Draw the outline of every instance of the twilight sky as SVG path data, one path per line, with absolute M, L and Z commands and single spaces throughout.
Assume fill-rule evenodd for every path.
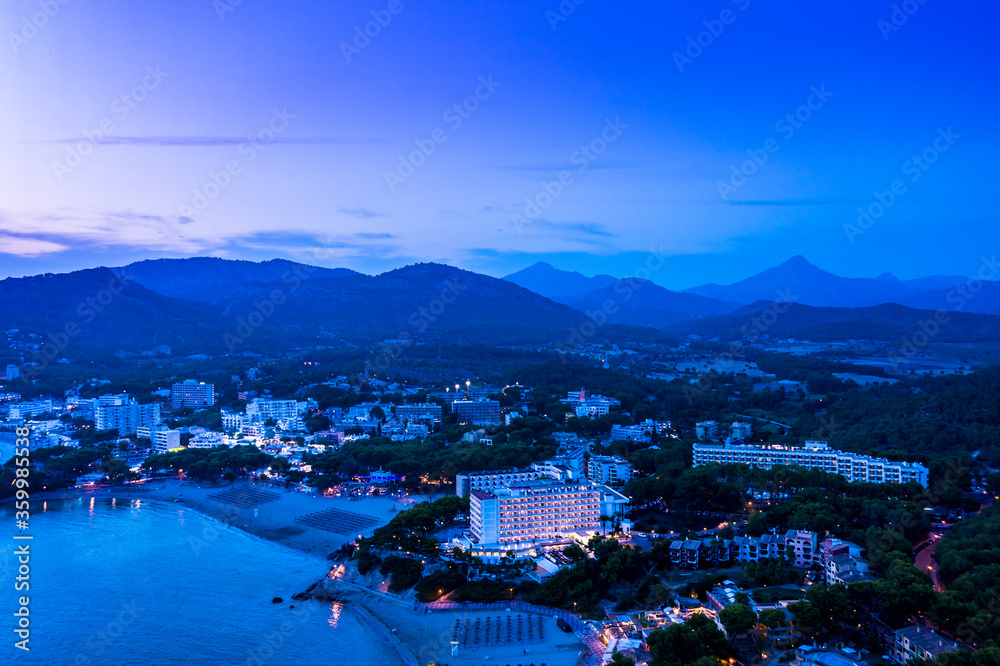
M 742 0 L 622 4 L 593 0 L 534 1 L 344 0 L 325 2 L 246 0 L 12 0 L 0 14 L 0 278 L 124 263 L 146 258 L 209 255 L 256 260 L 280 257 L 373 273 L 420 261 L 440 261 L 500 277 L 542 259 L 564 269 L 627 276 L 644 264 L 651 248 L 671 257 L 651 279 L 670 288 L 733 282 L 800 253 L 829 271 L 856 278 L 890 271 L 905 279 L 936 273 L 972 275 L 984 254 L 1000 253 L 996 198 L 998 5 L 968 0 L 797 2 Z M 858 206 L 876 214 L 858 225 Z

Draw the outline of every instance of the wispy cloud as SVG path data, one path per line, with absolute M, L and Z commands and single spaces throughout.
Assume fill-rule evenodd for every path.
M 734 206 L 754 206 L 777 207 L 818 206 L 831 205 L 853 205 L 863 202 L 857 199 L 839 198 L 799 198 L 801 199 L 761 200 L 730 200 L 725 203 Z
M 524 227 L 526 230 L 532 227 L 536 229 L 558 233 L 564 236 L 568 233 L 575 234 L 581 234 L 585 236 L 596 236 L 604 238 L 612 238 L 616 236 L 599 224 L 590 222 L 553 222 L 546 219 L 537 219 L 532 221 Z
M 0 210 L 0 253 L 28 257 L 34 257 L 71 250 L 82 251 L 137 250 L 186 255 L 207 254 L 226 256 L 245 250 L 321 258 L 329 256 L 348 256 L 358 252 L 375 257 L 395 255 L 400 247 L 384 242 L 394 237 L 390 233 L 363 232 L 343 234 L 331 234 L 305 230 L 254 231 L 238 234 L 223 234 L 183 216 L 165 216 L 127 211 L 93 211 L 69 209 L 60 209 L 54 212 L 36 213 L 16 213 Z
M 144 214 L 128 211 L 113 211 L 101 212 L 71 209 L 59 209 L 53 212 L 30 214 L 21 213 L 17 214 L 0 210 L 0 233 L 10 240 L 2 246 L 14 251 L 4 253 L 31 256 L 60 252 L 71 248 L 75 250 L 103 250 L 119 248 L 135 248 L 156 251 L 194 253 L 202 251 L 207 247 L 205 240 L 197 240 L 189 229 L 192 224 L 190 218 Z
M 104 136 L 99 138 L 94 142 L 103 145 L 184 147 L 193 146 L 197 147 L 228 146 L 250 143 L 246 136 Z M 276 136 L 265 143 L 272 144 L 309 145 L 329 145 L 379 143 L 384 141 L 330 137 L 288 137 Z M 32 143 L 49 144 L 75 144 L 81 141 L 81 137 L 70 137 L 37 141 Z
M 385 214 L 372 211 L 363 207 L 349 208 L 345 207 L 341 207 L 337 210 L 344 214 L 365 219 L 377 217 L 384 217 Z
M 5 233 L 0 233 L 0 254 L 6 254 L 32 258 L 64 251 L 70 248 L 66 245 L 46 240 Z

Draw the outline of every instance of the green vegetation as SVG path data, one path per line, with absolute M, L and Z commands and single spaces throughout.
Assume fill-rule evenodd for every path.
M 718 660 L 730 656 L 729 645 L 724 635 L 708 617 L 699 614 L 693 616 L 684 624 L 672 624 L 665 628 L 656 630 L 650 634 L 648 641 L 649 650 L 653 654 L 655 666 L 685 666 L 691 664 L 698 666 L 718 666 Z
M 661 584 L 656 571 L 664 571 L 670 567 L 669 544 L 660 540 L 648 551 L 620 544 L 616 539 L 607 539 L 598 536 L 592 538 L 588 545 L 594 556 L 564 568 L 536 588 L 527 590 L 524 596 L 529 602 L 581 612 L 592 611 L 602 598 L 615 599 L 619 608 L 631 608 L 637 605 L 656 607 L 669 602 L 672 596 Z
M 1000 617 L 997 612 L 1000 595 L 1000 510 L 994 505 L 980 514 L 956 524 L 936 546 L 934 557 L 940 566 L 939 575 L 947 590 L 937 595 L 937 599 L 927 616 L 951 634 L 975 644 L 984 644 L 1000 635 Z
M 435 530 L 451 523 L 460 515 L 468 512 L 468 500 L 454 496 L 447 496 L 432 502 L 423 502 L 398 514 L 386 525 L 375 530 L 372 536 L 361 541 L 355 557 L 360 557 L 372 551 L 383 552 L 407 552 L 435 558 L 439 555 L 438 540 L 430 534 Z
M 276 458 L 253 446 L 238 446 L 232 447 L 220 446 L 209 449 L 187 449 L 148 456 L 141 467 L 149 474 L 161 473 L 165 470 L 177 473 L 183 470 L 186 475 L 196 479 L 219 479 L 227 473 L 234 474 L 233 479 L 247 475 L 252 471 L 268 467 Z
M 380 573 L 391 577 L 389 587 L 390 591 L 399 593 L 412 587 L 420 581 L 423 568 L 422 562 L 416 559 L 394 555 L 390 555 L 381 560 Z
M 467 578 L 459 571 L 457 565 L 450 564 L 445 567 L 421 578 L 415 587 L 417 594 L 417 599 L 424 602 L 430 602 L 435 601 L 444 595 L 455 590 L 467 582 Z

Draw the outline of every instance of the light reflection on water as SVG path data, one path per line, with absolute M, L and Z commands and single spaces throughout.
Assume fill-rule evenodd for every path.
M 399 659 L 371 635 L 344 605 L 291 601 L 291 597 L 323 577 L 329 568 L 325 563 L 235 529 L 217 529 L 222 524 L 190 510 L 146 500 L 91 497 L 33 503 L 31 522 L 31 652 L 18 656 L 17 663 L 59 666 L 75 664 L 130 666 L 144 664 L 195 664 L 213 666 L 248 663 L 248 654 L 270 650 L 264 639 L 280 640 L 267 664 L 356 664 L 357 645 L 365 645 L 368 663 L 397 664 Z M 19 566 L 7 539 L 0 542 L 0 585 L 8 587 Z M 0 521 L 12 522 L 13 505 L 2 505 Z M 8 645 L 0 649 L 0 663 L 12 662 Z M 284 603 L 272 604 L 272 597 L 283 597 Z

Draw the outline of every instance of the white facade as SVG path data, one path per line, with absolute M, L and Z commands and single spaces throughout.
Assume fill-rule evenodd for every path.
M 491 492 L 475 491 L 470 495 L 470 520 L 472 536 L 479 545 L 494 544 L 516 547 L 540 541 L 556 539 L 571 533 L 581 533 L 599 529 L 600 492 L 590 483 L 564 483 L 552 480 L 536 480 L 523 482 Z
M 157 426 L 141 426 L 137 428 L 136 436 L 150 439 L 153 453 L 164 453 L 174 449 L 180 448 L 180 431 L 167 428 L 166 426 L 159 425 Z
M 567 398 L 560 401 L 571 406 L 575 415 L 579 417 L 594 417 L 608 414 L 611 406 L 620 405 L 620 400 L 600 395 L 590 395 L 582 389 L 578 392 L 572 392 L 568 393 Z
M 140 404 L 126 396 L 124 401 L 121 400 L 122 396 L 102 396 L 94 411 L 95 430 L 102 431 L 117 429 L 120 436 L 135 435 L 139 427 L 150 427 L 158 425 L 161 421 L 160 414 L 160 407 L 158 403 Z
M 718 422 L 711 420 L 706 421 L 698 422 L 696 425 L 696 435 L 698 439 L 718 439 Z
M 588 478 L 592 481 L 600 484 L 621 485 L 632 479 L 633 473 L 633 466 L 621 457 L 615 456 L 591 455 L 588 464 Z
M 746 440 L 752 435 L 752 427 L 750 423 L 744 422 L 733 422 L 730 427 L 730 437 L 733 439 Z
M 170 396 L 172 409 L 177 409 L 183 407 L 190 407 L 194 408 L 211 406 L 215 404 L 214 385 L 194 380 L 187 380 L 181 383 L 172 385 Z
M 772 446 L 737 444 L 713 445 L 693 444 L 693 465 L 720 464 L 744 464 L 769 469 L 776 465 L 795 465 L 841 475 L 851 482 L 886 483 L 902 483 L 915 482 L 927 488 L 929 468 L 919 463 L 897 462 L 830 449 L 825 441 L 806 441 L 803 447 Z
M 257 398 L 247 405 L 246 414 L 254 422 L 272 419 L 276 421 L 280 419 L 293 419 L 311 408 L 315 408 L 318 404 L 313 401 L 300 402 L 293 400 L 278 400 Z
M 21 420 L 50 412 L 53 410 L 53 401 L 50 399 L 40 399 L 35 401 L 17 403 L 11 404 L 8 409 L 8 420 Z

